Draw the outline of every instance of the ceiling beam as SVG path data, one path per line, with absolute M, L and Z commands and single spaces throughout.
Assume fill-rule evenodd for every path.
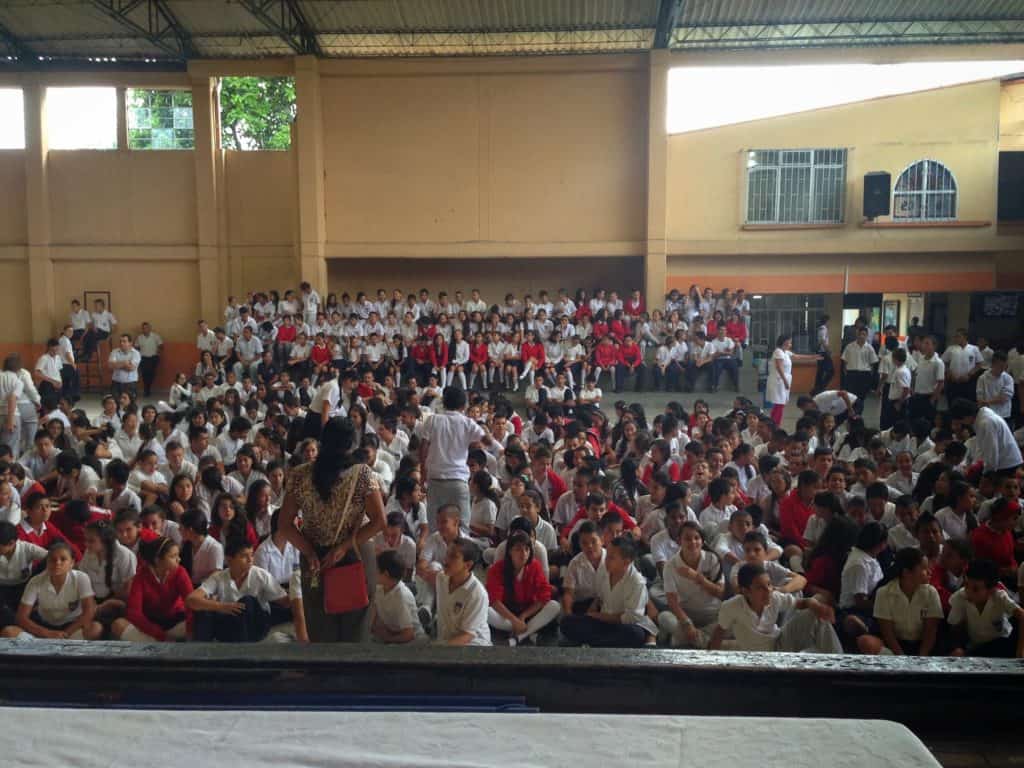
M 23 64 L 27 64 L 36 61 L 38 58 L 34 52 L 20 40 L 4 25 L 0 23 L 0 43 L 3 43 L 13 55 L 17 57 L 18 61 Z
M 316 32 L 309 23 L 296 0 L 239 0 L 239 4 L 247 10 L 266 27 L 280 37 L 299 55 L 323 55 Z
M 93 5 L 125 27 L 135 32 L 152 44 L 177 59 L 187 59 L 196 55 L 191 39 L 191 35 L 181 24 L 164 0 L 93 0 Z M 140 9 L 144 6 L 144 14 Z
M 661 0 L 659 6 L 658 20 L 654 39 L 653 48 L 658 49 L 668 48 L 672 36 L 682 12 L 684 0 Z

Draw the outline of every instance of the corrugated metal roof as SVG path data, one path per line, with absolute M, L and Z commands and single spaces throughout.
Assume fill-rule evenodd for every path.
M 321 33 L 340 32 L 436 31 L 443 30 L 476 31 L 492 31 L 630 28 L 654 27 L 657 19 L 659 0 L 385 0 L 350 0 L 346 2 L 329 2 L 325 0 L 302 0 L 300 4 L 313 26 Z
M 406 56 L 577 53 L 648 50 L 653 45 L 661 0 L 297 0 L 309 32 L 328 56 Z M 683 0 L 681 17 L 669 41 L 673 48 L 690 49 L 918 43 L 1024 42 L 1024 0 Z M 68 57 L 117 54 L 180 61 L 182 45 L 174 33 L 159 37 L 158 45 L 88 0 L 0 0 L 0 25 L 35 56 Z M 238 0 L 163 0 L 193 45 L 191 55 L 201 57 L 256 57 L 289 55 L 294 51 L 278 30 L 266 25 Z M 141 0 L 129 8 L 132 22 L 145 27 L 150 0 Z M 266 18 L 279 18 L 286 5 L 265 1 Z M 301 50 L 310 49 L 297 29 L 283 33 Z M 0 37 L 0 53 L 17 49 Z
M 1020 0 L 689 0 L 684 3 L 678 26 L 707 26 L 808 23 L 828 21 L 949 20 L 958 19 L 988 20 L 993 19 L 1011 19 L 1024 17 L 1024 2 Z

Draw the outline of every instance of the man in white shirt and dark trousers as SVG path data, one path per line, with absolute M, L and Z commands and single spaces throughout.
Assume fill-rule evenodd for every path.
M 947 381 L 946 390 L 947 398 L 950 403 L 958 399 L 975 400 L 976 396 L 975 376 L 982 371 L 983 356 L 977 346 L 968 343 L 966 328 L 956 329 L 954 337 L 954 343 L 947 348 L 941 357 L 946 366 Z
M 961 423 L 974 428 L 977 450 L 983 461 L 983 472 L 1011 473 L 1023 463 L 1020 449 L 1009 426 L 1004 418 L 987 406 L 979 407 L 973 400 L 959 399 L 952 402 L 949 410 L 955 432 Z
M 135 346 L 140 354 L 139 373 L 143 383 L 143 393 L 146 398 L 150 396 L 153 382 L 155 378 L 163 343 L 163 339 L 157 334 L 153 332 L 150 323 L 143 321 L 140 334 L 135 341 Z
M 115 396 L 119 396 L 123 392 L 129 392 L 134 400 L 137 396 L 137 385 L 139 378 L 139 365 L 141 361 L 141 355 L 132 345 L 131 337 L 126 334 L 121 334 L 118 348 L 112 351 L 107 362 L 112 371 L 112 389 Z
M 1007 354 L 1001 350 L 994 353 L 991 360 L 990 368 L 978 378 L 976 388 L 977 402 L 979 406 L 987 406 L 1004 419 L 1009 420 L 1012 414 L 1014 391 L 1014 381 L 1007 371 L 1008 359 Z
M 858 327 L 856 336 L 856 340 L 847 345 L 842 354 L 842 363 L 845 384 L 844 388 L 856 396 L 855 409 L 859 415 L 863 412 L 864 400 L 867 394 L 873 387 L 874 376 L 872 367 L 880 361 L 873 347 L 867 343 L 868 331 L 867 327 Z
M 913 391 L 910 404 L 910 414 L 913 419 L 923 418 L 933 423 L 937 404 L 945 384 L 945 363 L 935 352 L 935 339 L 931 336 L 923 336 L 921 342 L 921 354 L 918 360 L 914 381 Z
M 492 441 L 490 435 L 477 423 L 468 418 L 463 412 L 466 407 L 467 399 L 465 391 L 456 387 L 447 387 L 443 394 L 443 411 L 434 415 L 424 424 L 421 449 L 427 482 L 427 500 L 428 522 L 430 530 L 436 530 L 437 511 L 446 504 L 453 504 L 459 508 L 463 529 L 469 529 L 471 508 L 469 489 L 468 453 L 471 444 L 480 442 L 488 446 Z
M 37 360 L 34 371 L 37 386 L 39 393 L 42 398 L 53 396 L 59 399 L 63 387 L 62 372 L 63 366 L 60 354 L 60 344 L 57 338 L 48 339 L 46 353 Z

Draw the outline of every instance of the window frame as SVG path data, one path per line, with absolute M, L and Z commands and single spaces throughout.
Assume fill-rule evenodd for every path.
M 745 150 L 743 201 L 743 226 L 822 226 L 841 225 L 846 223 L 846 214 L 849 147 L 804 147 L 800 148 L 766 148 Z M 803 221 L 781 220 L 783 175 L 782 170 L 787 168 L 804 168 L 809 170 L 806 200 L 807 218 Z M 841 173 L 837 219 L 815 219 L 812 214 L 819 206 L 815 205 L 817 171 L 823 169 L 838 169 Z M 775 169 L 774 216 L 770 218 L 751 218 L 751 180 L 755 174 L 766 169 Z M 754 153 L 777 153 L 779 157 L 775 164 L 751 165 Z M 843 163 L 815 163 L 815 155 L 820 152 L 841 153 Z M 782 163 L 782 156 L 786 153 L 810 153 L 810 163 Z
M 168 86 L 156 87 L 129 86 L 125 88 L 124 113 L 126 140 L 126 149 L 130 151 L 156 152 L 171 151 L 195 151 L 195 109 L 191 89 L 187 87 L 174 87 Z M 132 112 L 133 108 L 130 103 L 130 91 L 157 93 L 187 93 L 190 101 L 188 108 L 192 111 L 192 127 L 188 129 L 192 132 L 191 141 L 192 145 L 187 147 L 177 146 L 154 146 L 152 132 L 155 128 L 142 129 L 132 126 Z M 150 146 L 132 146 L 132 130 L 150 130 Z M 178 107 L 170 106 L 172 111 Z M 178 130 L 172 127 L 172 132 Z M 172 141 L 177 141 L 176 135 Z M 155 108 L 148 106 L 151 110 Z
M 959 183 L 953 171 L 946 164 L 931 158 L 922 158 L 907 165 L 897 176 L 893 187 L 891 201 L 891 219 L 895 222 L 932 222 L 955 221 L 959 220 Z M 927 203 L 930 196 L 947 196 L 953 194 L 952 217 L 933 217 L 927 216 Z M 953 185 L 952 190 L 928 190 L 928 172 L 930 163 L 937 165 L 948 173 Z M 922 214 L 918 216 L 898 216 L 896 201 L 898 195 L 907 196 L 913 196 L 920 200 L 919 210 Z M 923 181 L 921 190 L 898 191 L 900 181 L 918 165 L 923 165 L 923 171 L 921 175 Z

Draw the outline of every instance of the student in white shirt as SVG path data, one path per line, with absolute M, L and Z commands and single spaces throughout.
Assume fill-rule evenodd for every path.
M 118 617 L 126 606 L 132 582 L 138 566 L 136 555 L 117 540 L 115 528 L 106 521 L 88 523 L 85 529 L 85 552 L 77 568 L 88 576 L 98 603 L 98 616 Z
M 659 613 L 658 622 L 661 636 L 670 642 L 673 647 L 706 648 L 710 639 L 711 626 L 715 623 L 725 592 L 725 584 L 722 565 L 718 556 L 704 547 L 704 539 L 699 525 L 688 520 L 681 527 L 679 537 L 679 551 L 663 565 L 662 576 L 668 609 Z
M 96 602 L 89 578 L 85 573 L 73 570 L 74 558 L 70 545 L 61 540 L 51 544 L 46 560 L 46 570 L 29 580 L 22 595 L 16 616 L 16 624 L 3 629 L 0 636 L 10 638 L 26 635 L 34 638 L 57 639 L 97 640 L 102 636 L 103 626 L 95 620 Z
M 935 339 L 930 336 L 924 336 L 921 341 L 921 353 L 917 360 L 913 391 L 910 406 L 910 411 L 912 418 L 923 418 L 933 423 L 938 400 L 945 386 L 946 366 L 942 359 L 935 352 Z
M 953 421 L 954 432 L 958 431 L 958 425 L 974 426 L 975 441 L 986 472 L 1013 470 L 1022 464 L 1021 451 L 1012 432 L 1004 419 L 987 406 L 978 407 L 973 401 L 960 399 L 953 401 L 950 408 L 950 415 Z
M 1010 420 L 1012 414 L 1014 390 L 1014 380 L 1007 371 L 1007 356 L 1005 352 L 999 351 L 993 354 L 990 368 L 978 378 L 976 388 L 977 402 L 978 406 L 987 406 L 1004 419 Z
M 596 647 L 638 647 L 655 644 L 657 628 L 646 614 L 648 595 L 644 578 L 634 566 L 637 550 L 632 537 L 620 536 L 613 540 L 607 548 L 604 562 L 596 573 L 597 597 L 586 615 L 569 615 L 563 617 L 561 627 L 563 635 L 571 641 Z
M 855 545 L 851 550 L 841 572 L 841 589 L 838 606 L 843 615 L 842 626 L 844 633 L 852 639 L 868 634 L 873 627 L 873 602 L 875 589 L 883 578 L 882 568 L 876 558 L 887 546 L 887 535 L 885 527 L 876 521 L 866 522 L 859 532 Z
M 946 388 L 947 397 L 950 403 L 959 398 L 973 399 L 975 392 L 974 376 L 981 371 L 983 359 L 981 352 L 975 345 L 969 344 L 966 329 L 960 328 L 954 333 L 954 343 L 949 346 L 942 355 L 942 359 L 945 364 L 947 381 Z
M 436 577 L 437 607 L 437 644 L 453 646 L 491 646 L 488 620 L 489 599 L 485 588 L 472 572 L 479 558 L 479 547 L 469 539 L 459 538 L 448 545 L 444 563 L 444 570 Z
M 202 583 L 211 575 L 224 567 L 224 550 L 220 542 L 214 537 L 208 534 L 208 520 L 204 513 L 197 509 L 191 509 L 185 513 L 180 522 L 182 541 L 190 547 L 191 561 L 190 575 L 193 585 L 197 586 Z
M 387 551 L 393 551 L 405 570 L 402 576 L 403 580 L 410 580 L 416 564 L 417 554 L 416 540 L 405 534 L 405 515 L 400 511 L 387 512 L 385 529 L 373 539 L 374 547 L 377 554 Z
M 267 571 L 282 588 L 289 584 L 293 573 L 300 568 L 300 554 L 278 527 L 279 512 L 275 511 L 270 517 L 270 535 L 264 539 L 254 553 L 254 565 Z
M 415 597 L 402 580 L 406 569 L 395 551 L 387 550 L 377 554 L 377 582 L 374 599 L 371 604 L 370 632 L 375 641 L 387 644 L 396 644 L 425 643 L 428 639 L 418 615 Z
M 131 338 L 126 334 L 122 334 L 119 340 L 119 346 L 110 353 L 108 360 L 108 366 L 112 371 L 112 387 L 115 395 L 119 397 L 122 392 L 128 392 L 134 400 L 137 395 L 137 384 L 139 380 L 139 367 L 141 360 L 141 356 L 138 350 L 133 347 Z
M 24 588 L 31 576 L 34 563 L 43 561 L 47 556 L 47 550 L 41 546 L 19 539 L 17 525 L 4 519 L 0 524 L 0 629 L 15 623 L 15 613 Z
M 776 591 L 765 569 L 755 564 L 746 563 L 739 568 L 737 579 L 741 593 L 723 603 L 708 647 L 712 650 L 719 650 L 727 636 L 734 636 L 739 650 L 756 651 L 842 653 L 842 647 L 832 625 L 835 617 L 832 607 L 813 599 L 802 599 Z M 791 617 L 780 627 L 780 615 L 790 613 Z
M 862 409 L 865 396 L 871 390 L 873 382 L 872 367 L 879 362 L 877 354 L 872 346 L 867 343 L 868 337 L 868 330 L 864 326 L 857 330 L 856 340 L 847 345 L 842 354 L 842 364 L 845 382 L 845 389 L 856 395 L 858 399 L 858 404 Z
M 150 396 L 159 363 L 159 357 L 164 345 L 162 337 L 158 334 L 153 332 L 150 323 L 144 321 L 141 326 L 141 332 L 135 341 L 135 346 L 140 354 L 139 372 L 143 383 L 144 394 L 145 398 Z
M 877 591 L 874 603 L 874 616 L 878 623 L 880 636 L 863 635 L 858 638 L 858 648 L 862 653 L 925 656 L 931 655 L 935 649 L 939 626 L 944 616 L 938 592 L 929 582 L 930 576 L 928 560 L 918 548 L 905 548 L 896 552 L 894 565 L 895 577 Z
M 585 520 L 578 530 L 577 540 L 581 551 L 571 559 L 565 573 L 562 585 L 562 610 L 564 615 L 577 615 L 586 614 L 597 595 L 597 573 L 605 560 L 605 552 L 600 534 L 596 524 L 590 520 Z
M 1024 620 L 1024 611 L 1012 598 L 1000 582 L 998 568 L 992 561 L 978 560 L 971 563 L 966 570 L 965 584 L 950 597 L 950 610 L 947 620 L 953 631 L 954 647 L 950 655 L 955 657 L 968 656 L 1018 658 L 1024 657 L 1024 633 L 1014 631 L 1009 620 L 1014 619 L 1019 627 Z
M 266 570 L 253 565 L 253 547 L 244 540 L 232 539 L 225 549 L 228 567 L 209 576 L 186 600 L 186 606 L 194 612 L 194 638 L 199 641 L 250 642 L 262 640 L 267 634 L 272 624 L 270 604 L 274 603 L 283 608 L 290 608 L 288 594 Z

